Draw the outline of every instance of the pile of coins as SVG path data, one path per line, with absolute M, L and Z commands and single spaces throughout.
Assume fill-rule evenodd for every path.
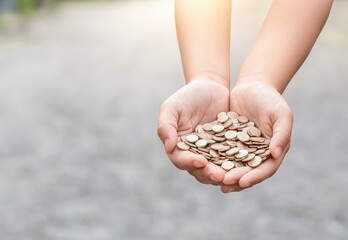
M 208 161 L 220 166 L 226 171 L 228 171 L 235 167 L 242 167 L 244 166 L 257 167 L 270 156 L 269 144 L 271 139 L 263 137 L 260 129 L 256 127 L 255 123 L 251 121 L 246 117 L 231 111 L 231 112 L 219 112 L 215 121 L 203 124 L 196 127 L 194 132 L 180 136 L 178 139 L 177 146 L 180 150 L 186 151 L 190 151 L 194 153 L 203 155 Z

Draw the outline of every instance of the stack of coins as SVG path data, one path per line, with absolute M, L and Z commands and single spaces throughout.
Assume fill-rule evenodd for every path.
M 244 166 L 257 167 L 270 156 L 269 143 L 270 145 L 270 139 L 263 136 L 261 130 L 256 127 L 255 123 L 251 121 L 246 117 L 231 111 L 232 112 L 220 112 L 215 121 L 203 124 L 196 127 L 194 132 L 180 136 L 178 139 L 177 145 L 178 149 L 185 151 L 190 151 L 194 153 L 202 155 L 209 161 L 217 165 L 221 166 L 224 170 L 228 171 L 235 167 L 242 167 Z

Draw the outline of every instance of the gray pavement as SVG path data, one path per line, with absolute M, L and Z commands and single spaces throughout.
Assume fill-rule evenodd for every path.
M 327 26 L 309 58 L 288 88 L 285 95 L 295 114 L 292 149 L 276 175 L 259 185 L 240 193 L 224 195 L 215 187 L 199 184 L 188 174 L 174 168 L 166 157 L 156 134 L 157 113 L 160 103 L 183 84 L 181 65 L 176 40 L 171 1 L 132 1 L 128 2 L 77 2 L 64 5 L 50 14 L 44 13 L 35 17 L 19 32 L 0 36 L 0 240 L 79 240 L 142 239 L 161 240 L 178 239 L 291 240 L 295 239 L 338 240 L 348 239 L 348 164 L 345 145 L 348 141 L 348 94 L 348 38 L 347 23 L 348 4 L 344 1 L 337 1 Z M 266 10 L 267 2 L 236 1 L 233 18 L 232 69 L 234 76 L 255 36 Z

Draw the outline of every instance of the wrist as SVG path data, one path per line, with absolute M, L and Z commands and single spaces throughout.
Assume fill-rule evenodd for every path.
M 284 86 L 280 83 L 265 74 L 261 73 L 252 73 L 250 74 L 243 74 L 238 76 L 236 81 L 235 86 L 246 85 L 265 85 L 271 88 L 272 88 L 281 94 L 282 94 L 285 89 L 286 85 Z
M 229 76 L 227 79 L 223 77 L 218 74 L 211 72 L 202 72 L 195 75 L 190 78 L 185 80 L 187 84 L 196 81 L 204 80 L 207 81 L 211 81 L 215 83 L 219 84 L 225 87 L 229 90 L 230 88 L 230 81 Z

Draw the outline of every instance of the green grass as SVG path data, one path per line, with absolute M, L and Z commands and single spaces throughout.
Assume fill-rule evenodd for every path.
M 22 14 L 24 16 L 30 16 L 34 11 L 37 5 L 37 0 L 18 0 L 18 9 L 21 15 Z

